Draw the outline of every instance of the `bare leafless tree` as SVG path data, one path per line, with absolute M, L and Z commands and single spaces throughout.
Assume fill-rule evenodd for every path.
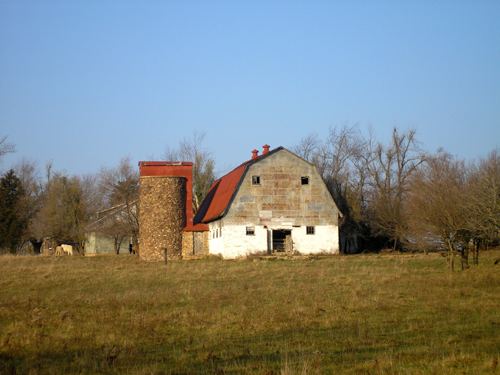
M 298 144 L 292 147 L 292 151 L 306 160 L 311 162 L 317 153 L 321 143 L 318 138 L 317 134 L 309 134 L 301 139 Z
M 214 180 L 214 174 L 215 162 L 211 153 L 203 147 L 203 143 L 205 136 L 204 134 L 195 132 L 191 138 L 184 138 L 180 143 L 177 149 L 167 148 L 164 155 L 167 160 L 174 161 L 188 161 L 193 162 L 193 204 L 195 212 L 196 212 Z
M 293 148 L 298 154 L 316 165 L 344 217 L 340 235 L 362 230 L 365 236 L 385 238 L 391 242 L 394 249 L 400 246 L 407 233 L 407 226 L 404 206 L 408 190 L 409 180 L 426 158 L 419 147 L 414 129 L 403 133 L 394 128 L 389 144 L 377 142 L 371 132 L 364 137 L 356 126 L 345 126 L 337 128 L 330 128 L 327 137 L 321 142 L 315 134 L 303 138 L 299 144 Z
M 8 143 L 8 138 L 7 136 L 4 136 L 0 137 L 0 160 L 6 154 L 15 152 L 15 145 L 9 142 Z
M 119 205 L 124 205 L 125 214 L 129 232 L 137 248 L 137 244 L 139 224 L 137 205 L 139 190 L 139 177 L 137 168 L 133 167 L 129 158 L 123 158 L 115 168 L 102 168 L 99 177 L 99 184 L 102 195 L 102 205 L 107 208 L 113 207 Z
M 371 188 L 370 195 L 370 214 L 371 224 L 378 234 L 385 236 L 391 240 L 394 250 L 400 245 L 407 233 L 407 222 L 406 211 L 404 206 L 409 188 L 409 180 L 425 160 L 425 155 L 418 146 L 416 138 L 416 132 L 412 130 L 402 133 L 396 127 L 392 133 L 391 142 L 387 145 L 380 143 L 370 146 L 367 154 L 366 165 L 369 172 Z
M 477 265 L 479 261 L 479 250 L 480 246 L 486 246 L 499 240 L 500 222 L 500 155 L 498 150 L 494 150 L 484 159 L 480 161 L 479 165 L 473 167 L 469 177 L 470 190 L 468 199 L 466 200 L 469 228 L 468 232 L 470 237 L 470 247 L 473 253 L 473 262 Z
M 424 166 L 413 177 L 408 209 L 412 217 L 411 221 L 412 227 L 416 228 L 415 232 L 439 235 L 448 252 L 448 261 L 450 269 L 454 270 L 455 255 L 463 250 L 467 243 L 463 235 L 469 228 L 468 201 L 470 197 L 467 178 L 467 169 L 464 162 L 460 160 L 456 160 L 446 152 L 441 152 L 428 158 Z

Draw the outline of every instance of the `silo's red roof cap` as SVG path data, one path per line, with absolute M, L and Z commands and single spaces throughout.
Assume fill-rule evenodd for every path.
M 178 161 L 139 161 L 138 165 L 141 166 L 192 166 L 194 162 Z

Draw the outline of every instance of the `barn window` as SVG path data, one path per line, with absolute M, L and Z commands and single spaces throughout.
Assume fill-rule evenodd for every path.
M 315 233 L 315 227 L 313 226 L 307 226 L 306 229 L 306 234 L 309 235 L 314 235 Z
M 304 185 L 308 185 L 309 183 L 309 178 L 308 176 L 305 176 L 301 177 L 301 184 Z
M 260 176 L 252 176 L 252 185 L 260 185 Z
M 247 226 L 246 229 L 246 235 L 255 235 L 255 228 L 252 226 Z

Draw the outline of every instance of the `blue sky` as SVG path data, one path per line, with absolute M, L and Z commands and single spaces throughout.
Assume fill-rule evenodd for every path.
M 206 132 L 205 145 L 215 156 L 220 173 L 249 158 L 251 150 L 264 144 L 292 146 L 309 133 L 325 134 L 330 126 L 358 123 L 361 129 L 372 128 L 380 140 L 387 139 L 392 127 L 413 128 L 426 149 L 432 151 L 441 146 L 459 157 L 471 159 L 482 156 L 500 144 L 500 1 L 227 1 L 10 1 L 0 0 L 0 135 L 7 135 L 18 151 L 0 163 L 2 171 L 23 157 L 43 164 L 52 159 L 56 169 L 78 174 L 98 171 L 102 165 L 113 166 L 125 155 L 135 161 L 161 157 L 167 146 L 175 147 L 182 138 L 191 136 L 194 131 Z

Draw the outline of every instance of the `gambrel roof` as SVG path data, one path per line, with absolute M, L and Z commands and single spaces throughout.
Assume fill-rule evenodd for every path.
M 265 154 L 262 154 L 256 158 L 246 161 L 225 175 L 215 181 L 212 185 L 207 195 L 204 199 L 194 219 L 194 223 L 207 223 L 221 218 L 226 215 L 235 196 L 250 166 L 279 151 L 284 150 L 284 147 L 278 147 Z
M 298 159 L 302 160 L 306 163 L 311 164 L 311 163 L 281 146 L 244 162 L 225 175 L 214 181 L 202 203 L 194 219 L 194 224 L 203 223 L 208 223 L 220 219 L 226 215 L 243 181 L 248 170 L 251 166 L 280 151 L 285 150 L 296 156 Z

